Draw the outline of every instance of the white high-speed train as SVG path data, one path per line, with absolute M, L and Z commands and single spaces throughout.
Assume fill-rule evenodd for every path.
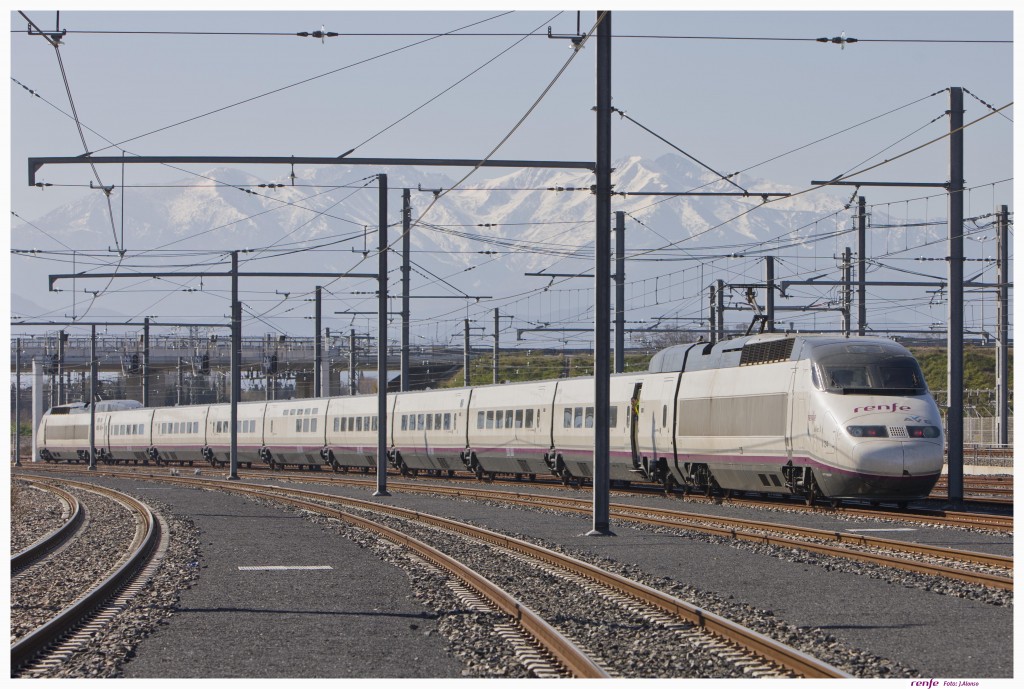
M 939 410 L 912 355 L 901 345 L 883 338 L 763 334 L 711 344 L 701 343 L 673 346 L 654 355 L 648 372 L 611 376 L 609 409 L 594 409 L 592 377 L 392 394 L 387 397 L 388 461 L 403 473 L 473 471 L 477 476 L 553 474 L 568 482 L 592 477 L 594 414 L 607 413 L 610 437 L 610 479 L 617 482 L 644 481 L 702 491 L 743 491 L 796 494 L 835 500 L 847 498 L 902 502 L 927 496 L 943 467 L 944 436 Z M 239 404 L 238 462 L 374 471 L 378 433 L 377 398 L 373 395 Z M 230 429 L 229 404 L 147 409 L 132 401 L 97 402 L 95 444 L 102 462 L 225 463 L 229 458 Z M 39 453 L 44 461 L 85 461 L 88 456 L 88 408 L 84 405 L 53 408 L 41 421 Z

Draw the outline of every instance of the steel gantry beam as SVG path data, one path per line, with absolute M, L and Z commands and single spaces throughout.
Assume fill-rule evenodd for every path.
M 302 156 L 94 156 L 86 154 L 79 156 L 52 156 L 30 157 L 28 161 L 28 177 L 30 186 L 36 186 L 38 170 L 47 165 L 87 164 L 96 165 L 170 164 L 185 165 L 189 164 L 290 165 L 342 165 L 392 167 L 402 166 L 423 167 L 487 167 L 573 169 L 595 170 L 595 163 L 586 161 L 491 160 L 469 159 L 372 158 L 322 157 Z

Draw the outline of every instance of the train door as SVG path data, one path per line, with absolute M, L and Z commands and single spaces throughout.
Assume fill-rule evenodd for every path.
M 630 441 L 632 462 L 634 469 L 639 470 L 641 466 L 641 461 L 638 443 L 638 432 L 642 383 L 636 383 L 630 401 L 627 422 L 630 432 Z

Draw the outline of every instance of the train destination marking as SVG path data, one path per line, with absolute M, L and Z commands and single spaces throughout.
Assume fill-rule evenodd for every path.
M 238 566 L 239 571 L 274 571 L 297 570 L 332 570 L 332 566 L 324 565 L 298 566 L 274 565 L 266 566 Z

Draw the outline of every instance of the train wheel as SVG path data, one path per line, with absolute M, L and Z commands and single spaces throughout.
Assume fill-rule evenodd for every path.
M 841 500 L 837 498 L 832 498 L 834 499 L 830 499 L 829 503 L 830 505 L 833 509 L 838 508 L 841 504 Z

